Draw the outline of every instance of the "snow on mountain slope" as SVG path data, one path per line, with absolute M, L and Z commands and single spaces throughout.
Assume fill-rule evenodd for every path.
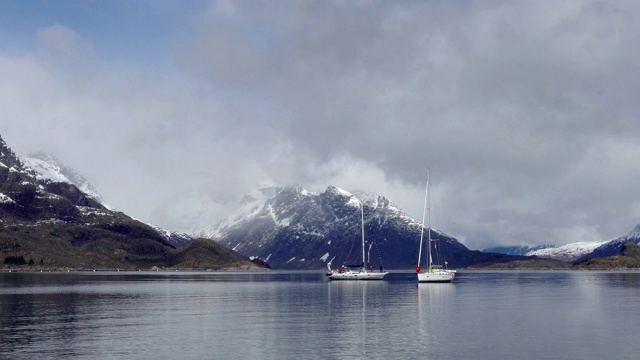
M 323 193 L 312 192 L 299 187 L 260 187 L 244 198 L 237 210 L 225 220 L 210 228 L 205 235 L 216 240 L 221 244 L 248 257 L 264 259 L 275 269 L 324 269 L 328 263 L 357 263 L 358 249 L 362 236 L 361 208 L 364 212 L 364 223 L 368 263 L 381 264 L 394 268 L 408 268 L 416 261 L 422 224 L 408 216 L 384 196 L 373 194 L 354 194 L 330 185 Z M 460 265 L 474 260 L 474 254 L 466 255 L 470 251 L 456 240 L 432 229 L 432 238 L 441 242 L 438 246 L 445 258 L 453 254 L 460 254 Z
M 638 224 L 631 232 L 624 236 L 616 240 L 623 242 L 630 241 L 637 242 L 640 238 L 640 224 Z
M 205 229 L 206 218 L 203 224 L 193 228 L 188 232 L 195 236 L 202 236 L 212 238 L 220 238 L 225 236 L 229 229 L 244 221 L 254 218 L 263 211 L 267 211 L 274 223 L 279 226 L 290 226 L 290 217 L 283 217 L 280 213 L 291 211 L 291 207 L 299 203 L 317 198 L 321 194 L 298 187 L 292 188 L 263 186 L 254 190 L 242 199 L 239 206 L 227 217 L 219 223 Z M 388 214 L 392 214 L 415 227 L 420 227 L 421 223 L 408 216 L 394 204 L 383 196 L 376 194 L 359 192 L 354 194 L 330 185 L 326 190 L 331 194 L 347 198 L 346 206 L 359 207 L 361 203 L 376 209 L 384 209 Z M 276 196 L 292 191 L 285 204 L 282 200 L 276 200 Z
M 160 235 L 168 242 L 178 248 L 185 246 L 191 243 L 194 239 L 189 235 L 185 233 L 175 232 L 164 229 L 154 224 L 150 223 L 145 223 L 150 226 Z
M 207 219 L 201 219 L 201 223 L 188 232 L 195 236 L 200 236 L 214 239 L 222 237 L 231 228 L 243 221 L 253 218 L 267 206 L 267 201 L 275 196 L 278 188 L 263 186 L 254 190 L 242 199 L 239 206 L 223 220 L 217 224 L 213 225 L 207 223 Z M 299 189 L 306 194 L 307 190 Z
M 624 245 L 628 242 L 632 242 L 636 244 L 640 244 L 640 224 L 638 224 L 633 230 L 626 235 L 621 237 L 614 240 L 608 241 L 603 244 L 592 251 L 584 255 L 580 260 L 590 257 L 595 258 L 617 255 L 620 253 Z
M 103 206 L 108 210 L 113 211 L 117 211 L 108 204 L 92 185 L 81 175 L 76 171 L 56 158 L 50 155 L 41 152 L 37 152 L 26 156 L 21 156 L 20 161 L 35 174 L 36 179 L 47 182 L 55 182 L 73 184 L 86 196 L 91 198 Z M 194 240 L 188 234 L 177 232 L 169 231 L 158 226 L 141 220 L 134 219 L 145 223 L 150 226 L 168 242 L 178 248 L 186 245 Z
M 530 252 L 543 249 L 551 248 L 555 248 L 555 245 L 547 244 L 541 244 L 543 245 L 531 246 L 522 245 L 520 246 L 499 246 L 487 248 L 480 251 L 490 253 L 497 253 L 509 255 L 525 255 Z
M 353 196 L 367 205 L 375 209 L 380 208 L 384 208 L 388 211 L 405 218 L 419 225 L 421 224 L 415 220 L 407 215 L 392 202 L 383 196 L 382 195 L 371 193 L 357 192 L 353 194 Z
M 618 255 L 625 243 L 629 242 L 640 243 L 640 223 L 633 230 L 626 235 L 614 240 L 601 241 L 597 242 L 579 242 L 551 248 L 532 251 L 525 255 L 533 255 L 541 257 L 546 257 L 564 261 L 578 261 L 590 257 L 595 258 L 616 255 Z
M 555 247 L 540 249 L 529 252 L 524 255 L 531 256 L 536 256 L 554 259 L 568 262 L 576 260 L 586 254 L 590 253 L 597 248 L 608 242 L 609 241 L 602 241 L 598 242 L 578 242 Z
M 41 152 L 37 152 L 24 156 L 20 156 L 20 160 L 28 167 L 35 171 L 37 180 L 69 183 L 74 185 L 86 195 L 99 203 L 109 210 L 114 210 L 106 202 L 93 186 L 81 175 L 73 169 L 52 156 Z

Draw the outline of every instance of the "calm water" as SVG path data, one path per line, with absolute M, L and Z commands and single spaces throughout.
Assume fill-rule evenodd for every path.
M 223 273 L 91 273 L 0 274 L 0 359 L 311 359 L 638 359 L 640 355 L 640 272 L 461 272 L 453 284 L 416 284 L 414 273 L 393 273 L 383 282 L 328 282 L 322 272 Z

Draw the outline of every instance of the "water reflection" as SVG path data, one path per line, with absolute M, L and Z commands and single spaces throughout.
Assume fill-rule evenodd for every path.
M 417 335 L 423 346 L 427 347 L 429 354 L 440 353 L 442 350 L 441 346 L 446 346 L 448 339 L 448 333 L 451 329 L 451 323 L 447 317 L 452 308 L 456 292 L 456 285 L 453 283 L 423 283 L 416 285 L 418 296 L 418 329 Z
M 89 294 L 74 291 L 69 288 L 65 291 L 63 286 L 56 286 L 57 292 L 41 292 L 35 297 L 31 294 L 17 293 L 2 297 L 0 303 L 1 308 L 0 325 L 3 329 L 10 329 L 10 331 L 2 331 L 2 342 L 4 351 L 18 354 L 31 352 L 35 343 L 38 347 L 50 348 L 48 356 L 57 357 L 64 357 L 74 355 L 80 356 L 94 350 L 79 345 L 77 340 L 100 334 L 101 330 L 101 323 L 108 321 L 111 327 L 118 323 L 133 326 L 133 319 L 127 311 L 120 311 L 125 300 L 130 300 L 142 298 L 130 293 L 126 295 L 120 294 L 97 293 Z M 113 304 L 120 304 L 116 308 Z
M 362 357 L 368 354 L 373 348 L 370 343 L 379 341 L 380 329 L 385 321 L 386 317 L 382 303 L 388 293 L 389 283 L 385 281 L 332 281 L 327 283 L 326 308 L 328 333 L 334 335 L 327 349 L 327 355 L 337 356 L 343 354 L 347 356 Z
M 414 273 L 391 273 L 385 281 L 358 281 L 328 282 L 322 272 L 227 273 L 191 272 L 170 273 L 58 274 L 0 274 L 0 358 L 92 358 L 109 359 L 132 358 L 251 358 L 274 359 L 321 358 L 435 358 L 458 359 L 560 358 L 564 359 L 635 358 L 635 336 L 640 330 L 640 308 L 638 304 L 640 273 L 628 272 L 460 272 L 451 284 L 417 284 Z
M 611 272 L 604 275 L 605 281 L 609 286 L 613 287 L 636 288 L 640 288 L 640 273 L 636 272 L 631 273 L 627 272 Z

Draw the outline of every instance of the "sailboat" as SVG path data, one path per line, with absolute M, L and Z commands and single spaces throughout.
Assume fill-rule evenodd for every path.
M 332 270 L 330 267 L 331 263 L 327 264 L 329 271 L 327 274 L 329 280 L 383 280 L 384 276 L 388 274 L 388 272 L 384 272 L 382 266 L 379 272 L 375 272 L 374 268 L 367 269 L 367 266 L 365 252 L 364 219 L 363 210 L 363 204 L 361 204 L 361 221 L 362 243 L 362 263 L 357 265 L 343 265 L 338 268 L 338 270 Z
M 440 264 L 434 264 L 431 251 L 433 243 L 431 236 L 430 211 L 429 186 L 429 171 L 427 168 L 427 182 L 425 194 L 425 201 L 423 213 L 418 261 L 418 265 L 416 267 L 418 282 L 451 282 L 454 278 L 456 274 L 456 270 L 450 270 L 445 268 Z M 423 245 L 425 216 L 428 212 L 428 224 L 427 257 L 428 265 L 425 272 L 421 272 L 421 261 Z

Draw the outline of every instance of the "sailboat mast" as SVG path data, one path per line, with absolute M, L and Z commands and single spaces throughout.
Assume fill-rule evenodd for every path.
M 361 203 L 361 222 L 362 242 L 362 250 L 363 264 L 365 272 L 366 272 L 367 267 L 365 253 L 365 243 L 364 226 L 364 222 L 363 209 L 364 205 L 365 204 Z
M 431 240 L 430 211 L 430 204 L 429 183 L 429 171 L 427 168 L 427 190 L 426 201 L 428 224 L 428 240 L 427 244 L 428 248 L 427 250 L 428 262 L 428 271 L 430 271 L 432 267 L 431 250 Z
M 425 191 L 425 197 L 423 210 L 423 214 L 421 226 L 420 242 L 419 249 L 419 253 L 418 262 L 417 266 L 419 267 L 421 263 L 421 256 L 423 244 L 424 227 L 425 221 L 425 217 L 427 206 L 428 186 L 428 175 L 427 177 L 427 183 Z

